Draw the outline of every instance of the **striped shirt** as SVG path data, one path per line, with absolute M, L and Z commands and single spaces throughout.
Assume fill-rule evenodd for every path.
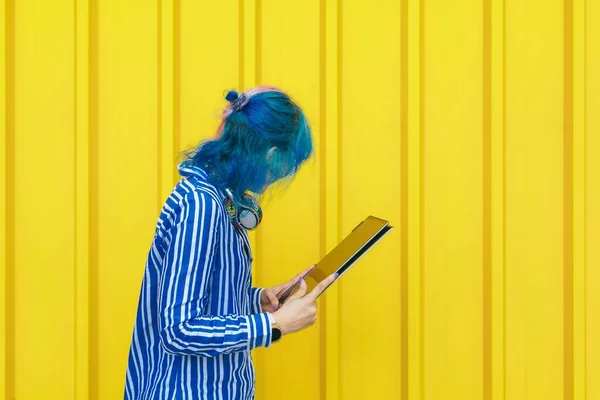
M 246 232 L 237 230 L 229 221 L 225 208 L 225 195 L 212 185 L 203 170 L 183 163 L 179 167 L 182 178 L 166 201 L 159 216 L 154 238 L 146 263 L 128 361 L 125 386 L 125 399 L 254 399 L 255 377 L 250 350 L 259 346 L 269 347 L 271 343 L 271 315 L 261 312 L 260 299 L 261 289 L 251 287 L 251 269 L 252 255 Z

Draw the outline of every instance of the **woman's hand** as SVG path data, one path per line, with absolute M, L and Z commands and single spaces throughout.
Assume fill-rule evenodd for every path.
M 261 308 L 263 312 L 268 312 L 272 313 L 279 308 L 279 302 L 278 297 L 290 287 L 297 282 L 300 278 L 304 276 L 311 270 L 316 266 L 312 265 L 288 281 L 284 283 L 274 287 L 265 289 L 261 292 L 260 301 Z
M 328 277 L 317 285 L 310 293 L 306 294 L 307 288 L 305 281 L 301 278 L 299 290 L 287 300 L 279 310 L 272 314 L 275 320 L 281 329 L 283 334 L 293 333 L 301 330 L 313 325 L 317 318 L 317 306 L 316 299 L 328 286 L 336 280 L 338 274 L 333 274 Z

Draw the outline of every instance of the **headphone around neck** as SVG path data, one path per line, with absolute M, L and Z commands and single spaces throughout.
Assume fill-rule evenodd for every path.
M 250 195 L 246 193 L 243 195 L 241 200 L 236 204 L 233 194 L 230 189 L 227 188 L 224 190 L 227 197 L 226 204 L 226 210 L 230 221 L 235 227 L 250 231 L 256 229 L 262 220 L 262 211 L 257 201 Z

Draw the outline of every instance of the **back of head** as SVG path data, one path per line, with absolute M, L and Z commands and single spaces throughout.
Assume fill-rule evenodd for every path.
M 231 189 L 237 197 L 246 191 L 262 194 L 268 186 L 284 178 L 293 177 L 300 167 L 313 153 L 311 130 L 304 114 L 298 105 L 292 101 L 288 95 L 274 87 L 260 86 L 241 93 L 230 91 L 225 95 L 230 104 L 225 109 L 216 137 L 202 143 L 188 155 L 188 162 L 207 170 L 216 186 Z

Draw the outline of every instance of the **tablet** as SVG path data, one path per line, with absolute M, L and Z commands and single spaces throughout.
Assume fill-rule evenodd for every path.
M 330 252 L 310 271 L 303 277 L 307 285 L 307 293 L 311 291 L 318 283 L 330 275 L 337 272 L 339 274 L 338 279 L 368 251 L 386 235 L 393 227 L 389 225 L 389 221 L 384 220 L 373 216 L 369 216 L 353 229 L 351 233 Z M 278 296 L 281 305 L 298 289 L 299 281 Z

